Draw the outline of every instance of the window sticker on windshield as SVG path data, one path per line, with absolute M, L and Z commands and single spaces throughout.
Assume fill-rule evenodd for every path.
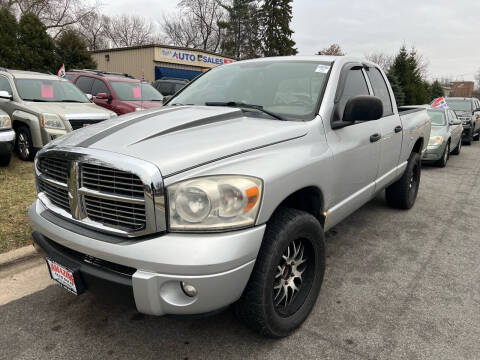
M 320 64 L 321 65 L 318 65 L 315 71 L 315 72 L 324 73 L 324 74 L 328 73 L 328 72 L 330 68 L 328 65 L 324 65 Z
M 134 87 L 133 90 L 133 97 L 137 99 L 141 98 L 141 91 L 140 87 Z
M 54 97 L 53 86 L 51 85 L 46 85 L 42 84 L 41 87 L 41 97 L 44 98 L 52 98 Z

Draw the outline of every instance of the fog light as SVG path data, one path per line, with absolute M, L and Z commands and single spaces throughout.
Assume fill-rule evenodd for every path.
M 181 284 L 182 289 L 185 294 L 190 297 L 195 297 L 197 294 L 197 289 L 192 285 L 188 283 L 182 281 Z

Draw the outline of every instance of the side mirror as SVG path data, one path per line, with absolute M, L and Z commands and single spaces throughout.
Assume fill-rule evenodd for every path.
M 453 121 L 454 125 L 462 125 L 462 121 L 457 119 L 458 120 L 454 120 L 454 123 Z
M 13 96 L 7 91 L 0 91 L 0 97 L 1 99 L 12 100 L 13 98 Z
M 93 97 L 93 95 L 91 94 L 85 94 L 88 99 L 88 100 L 92 101 Z
M 108 93 L 97 93 L 95 96 L 96 99 L 107 100 L 109 98 L 107 94 Z
M 357 96 L 349 99 L 346 104 L 343 116 L 343 121 L 349 123 L 353 123 L 356 121 L 371 121 L 380 119 L 383 115 L 383 104 L 381 100 L 377 97 L 373 96 L 363 96 Z

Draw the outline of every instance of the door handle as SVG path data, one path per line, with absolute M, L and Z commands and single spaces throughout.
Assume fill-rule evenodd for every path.
M 396 134 L 397 133 L 398 133 L 402 131 L 403 129 L 403 127 L 401 126 L 396 126 L 394 130 Z
M 381 135 L 377 133 L 370 136 L 370 142 L 373 142 L 371 143 L 379 141 L 381 139 Z

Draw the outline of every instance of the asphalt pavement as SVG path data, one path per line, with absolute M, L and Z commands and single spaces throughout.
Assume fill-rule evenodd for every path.
M 327 270 L 324 284 L 315 308 L 305 324 L 291 336 L 280 340 L 265 339 L 249 331 L 234 316 L 231 310 L 206 318 L 194 319 L 145 316 L 126 306 L 88 294 L 76 297 L 50 282 L 44 260 L 37 258 L 0 267 L 0 359 L 229 359 L 250 358 L 275 359 L 480 359 L 480 240 L 480 143 L 475 142 L 471 147 L 463 146 L 461 156 L 452 156 L 445 169 L 424 165 L 419 195 L 415 207 L 409 211 L 389 209 L 382 194 L 327 233 Z

